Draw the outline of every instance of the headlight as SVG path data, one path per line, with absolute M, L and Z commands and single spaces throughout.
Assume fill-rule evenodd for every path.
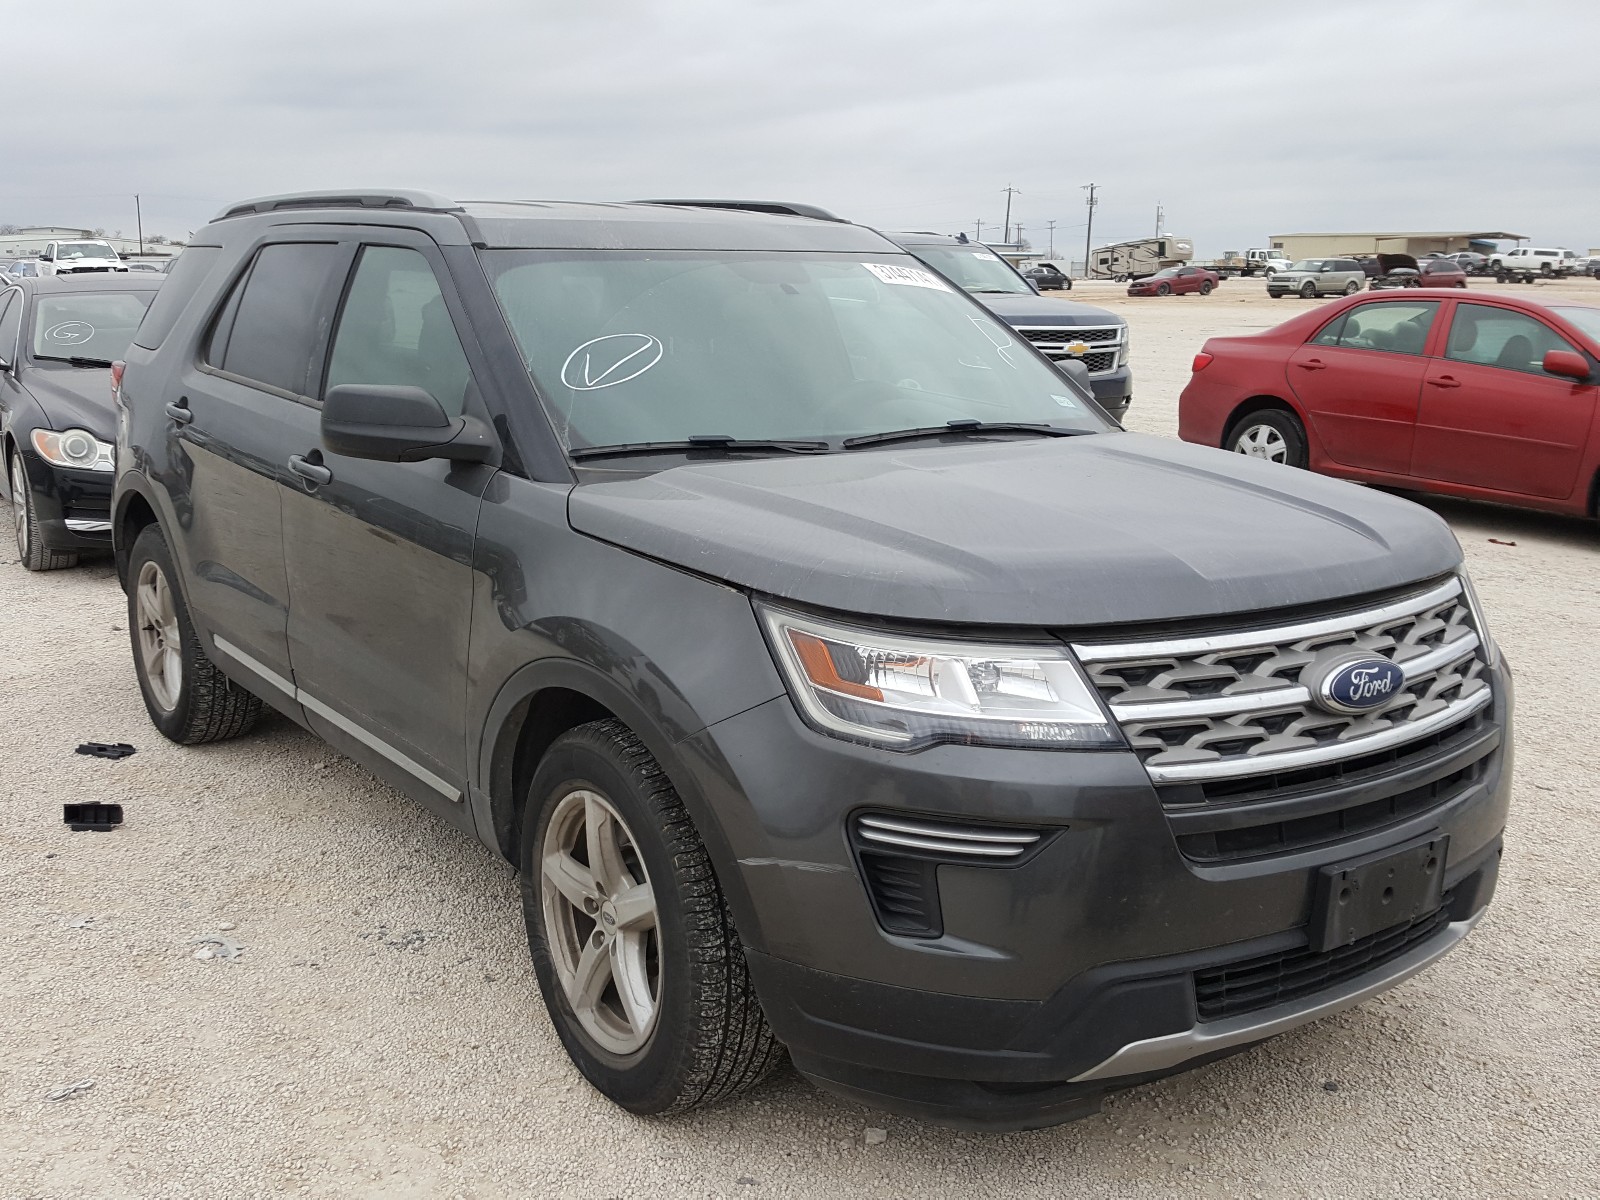
M 905 636 L 843 626 L 761 605 L 757 606 L 790 691 L 809 724 L 831 735 L 900 750 L 914 750 L 942 742 L 1043 749 L 1096 748 L 1123 744 L 1120 736 L 1066 648 L 1053 645 L 996 645 Z
M 1131 332 L 1128 326 L 1124 325 L 1121 332 L 1121 346 L 1118 358 L 1118 366 L 1126 365 L 1130 356 Z
M 1500 657 L 1498 647 L 1488 628 L 1481 603 L 1469 575 L 1463 570 L 1459 575 L 1468 607 L 1484 648 L 1486 662 L 1492 668 L 1499 667 Z
M 84 430 L 72 429 L 60 432 L 36 428 L 30 435 L 34 448 L 47 462 L 55 466 L 108 472 L 114 470 L 114 447 Z

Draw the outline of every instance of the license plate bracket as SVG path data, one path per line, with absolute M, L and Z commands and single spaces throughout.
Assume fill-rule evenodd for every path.
M 1442 903 L 1443 880 L 1449 835 L 1433 835 L 1396 850 L 1386 850 L 1362 858 L 1321 868 L 1317 879 L 1308 934 L 1313 952 L 1329 951 L 1432 912 Z

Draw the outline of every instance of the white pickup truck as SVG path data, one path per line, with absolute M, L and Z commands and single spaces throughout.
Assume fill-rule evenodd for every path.
M 129 269 L 122 261 L 116 250 L 106 241 L 91 239 L 54 241 L 47 243 L 38 260 L 41 275 L 62 275 L 97 272 L 125 272 Z
M 1499 283 L 1514 281 L 1530 282 L 1535 278 L 1565 277 L 1578 269 L 1578 256 L 1574 252 L 1561 248 L 1519 247 L 1490 256 L 1487 266 Z

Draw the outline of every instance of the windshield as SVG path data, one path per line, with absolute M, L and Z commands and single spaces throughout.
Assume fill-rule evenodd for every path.
M 57 245 L 56 260 L 71 259 L 117 259 L 116 253 L 107 243 L 93 242 L 65 242 Z
M 494 250 L 481 254 L 499 301 L 557 429 L 570 448 L 716 437 L 750 440 L 834 440 L 956 421 L 1039 423 L 1082 433 L 1110 428 L 1073 385 L 1019 342 L 1007 327 L 907 256 L 743 251 L 562 251 Z
M 1313 272 L 1318 271 L 1332 260 L 1316 259 L 1297 260 L 1289 269 L 1293 271 Z
M 1600 308 L 1584 306 L 1553 306 L 1551 310 L 1591 338 L 1600 341 Z
M 915 246 L 910 252 L 965 289 L 974 292 L 1033 294 L 1033 289 L 1013 271 L 1009 265 L 991 251 L 980 246 Z
M 1169 267 L 1159 271 L 1150 277 L 1159 279 L 1176 277 L 1179 273 L 1179 269 L 1174 267 Z
M 34 306 L 32 344 L 35 357 L 58 359 L 87 358 L 110 362 L 125 356 L 133 336 L 154 296 L 152 292 L 79 293 L 43 295 L 36 298 Z

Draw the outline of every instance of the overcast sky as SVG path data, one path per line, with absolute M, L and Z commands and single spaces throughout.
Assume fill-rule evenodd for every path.
M 7 153 L 0 171 L 0 223 L 78 225 L 134 233 L 133 192 L 143 193 L 145 232 L 184 237 L 229 202 L 255 194 L 351 185 L 421 187 L 461 198 L 770 197 L 809 201 L 878 227 L 999 232 L 1007 185 L 1019 188 L 1012 214 L 1041 249 L 1055 220 L 1057 257 L 1082 256 L 1085 183 L 1100 185 L 1096 244 L 1153 233 L 1156 203 L 1165 205 L 1168 232 L 1193 237 L 1202 258 L 1298 231 L 1502 229 L 1583 251 L 1600 241 L 1600 0 L 1347 0 L 1318 4 L 1262 0 L 1059 0 L 1039 7 L 971 0 L 434 0 L 275 0 L 271 5 L 175 2 L 86 2 L 5 6 Z

